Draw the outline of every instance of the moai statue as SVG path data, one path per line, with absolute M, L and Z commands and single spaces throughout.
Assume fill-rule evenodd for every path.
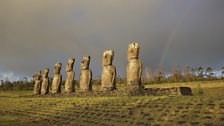
M 37 71 L 34 76 L 34 83 L 35 81 L 34 88 L 34 95 L 39 95 L 41 90 L 41 71 Z
M 69 58 L 66 66 L 67 77 L 65 83 L 65 92 L 70 93 L 70 92 L 74 92 L 75 91 L 74 82 L 75 73 L 73 72 L 74 62 L 75 64 L 75 59 L 70 58 L 70 60 Z
M 83 57 L 83 59 L 81 63 L 80 64 L 80 70 L 81 68 L 80 77 L 80 90 L 83 91 L 92 91 L 92 83 L 91 85 L 92 77 L 92 73 L 91 69 L 89 69 L 90 60 L 90 56 L 85 56 L 87 57 Z
M 140 91 L 144 88 L 143 87 L 141 83 L 142 69 L 142 62 L 138 59 L 139 55 L 139 53 L 140 47 L 138 43 L 130 43 L 128 47 L 128 62 L 126 74 L 127 74 L 127 90 L 131 93 L 135 93 L 142 92 Z
M 54 67 L 54 75 L 52 85 L 52 94 L 61 93 L 61 88 L 62 78 L 62 74 L 61 76 L 60 72 L 62 65 L 61 63 L 56 63 Z
M 115 66 L 112 65 L 113 60 L 114 56 L 114 52 L 111 50 L 106 50 L 105 52 L 104 50 L 102 61 L 102 79 L 101 84 L 102 82 L 101 90 L 106 91 L 111 91 L 116 89 L 116 81 L 115 83 L 116 77 L 116 70 Z
M 49 72 L 49 68 L 45 68 L 43 71 L 42 76 L 41 92 L 42 95 L 45 95 L 49 93 L 49 77 L 48 76 Z

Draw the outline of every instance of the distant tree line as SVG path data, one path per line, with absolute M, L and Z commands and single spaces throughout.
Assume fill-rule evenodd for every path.
M 200 66 L 199 67 L 191 68 L 188 65 L 187 68 L 186 66 L 182 72 L 181 68 L 172 68 L 170 73 L 166 74 L 163 70 L 162 68 L 157 68 L 154 72 L 148 67 L 145 68 L 145 75 L 143 79 L 143 82 L 147 84 L 160 83 L 174 83 L 183 82 L 202 81 L 209 81 L 220 80 L 224 80 L 224 67 L 223 67 L 219 70 L 221 71 L 217 77 L 217 72 L 215 75 L 215 71 L 210 67 L 204 68 Z
M 0 90 L 33 90 L 34 82 L 32 81 L 10 81 L 6 80 L 6 81 L 1 80 Z

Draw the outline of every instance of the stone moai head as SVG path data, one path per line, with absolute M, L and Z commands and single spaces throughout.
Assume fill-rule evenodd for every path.
M 41 71 L 37 71 L 34 76 L 34 80 L 40 80 L 41 78 Z
M 140 46 L 138 43 L 130 43 L 128 46 L 128 60 L 133 59 L 138 59 Z
M 80 69 L 85 70 L 83 69 L 88 69 L 89 68 L 90 60 L 90 56 L 86 56 L 84 57 L 83 58 L 83 59 L 80 64 Z
M 113 60 L 114 56 L 114 52 L 111 50 L 105 50 L 103 54 L 102 63 L 103 66 L 112 65 Z
M 69 58 L 67 63 L 66 66 L 66 72 L 68 72 L 73 71 L 74 63 L 75 63 L 75 59 L 73 58 Z
M 48 78 L 49 70 L 49 68 L 45 68 L 43 71 L 42 76 L 44 78 Z
M 54 74 L 60 74 L 61 66 L 62 68 L 62 63 L 56 63 L 54 67 Z

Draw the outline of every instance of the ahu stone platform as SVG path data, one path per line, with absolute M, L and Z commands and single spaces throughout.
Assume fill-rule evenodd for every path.
M 144 90 L 143 90 L 142 94 L 146 95 L 161 96 L 165 95 L 165 96 L 169 95 L 167 96 L 172 95 L 181 95 L 185 96 L 188 95 L 192 95 L 192 91 L 190 87 L 174 87 L 170 88 L 147 88 Z
M 40 95 L 34 95 L 31 97 L 41 97 L 52 98 L 69 97 L 99 97 L 112 96 L 110 97 L 117 96 L 188 96 L 192 95 L 192 91 L 190 87 L 173 87 L 171 88 L 146 88 L 141 91 L 142 92 L 135 93 L 131 93 L 124 90 L 120 90 L 106 91 L 90 91 L 86 92 L 80 91 L 69 93 L 65 93 L 65 92 L 60 94 L 56 94 Z

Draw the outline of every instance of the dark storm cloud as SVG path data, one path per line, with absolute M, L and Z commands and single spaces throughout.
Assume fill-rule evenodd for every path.
M 53 65 L 57 62 L 61 62 L 65 65 L 67 58 L 72 57 L 76 57 L 76 64 L 75 68 L 76 74 L 76 80 L 78 77 L 79 63 L 83 55 L 92 55 L 92 62 L 91 66 L 95 76 L 101 75 L 101 60 L 103 49 L 113 49 L 115 52 L 114 64 L 118 67 L 118 74 L 125 75 L 127 44 L 131 41 L 139 41 L 141 46 L 141 58 L 145 66 L 149 66 L 153 68 L 161 66 L 168 70 L 172 67 L 189 65 L 190 66 L 211 66 L 218 69 L 223 65 L 224 61 L 222 57 L 224 44 L 224 14 L 224 4 L 223 0 L 163 0 L 96 0 L 92 1 L 86 0 L 75 1 L 71 0 L 11 0 L 0 0 L 0 58 L 0 77 L 10 75 L 11 79 L 14 76 L 31 76 L 36 70 L 41 69 L 47 66 L 53 69 Z

